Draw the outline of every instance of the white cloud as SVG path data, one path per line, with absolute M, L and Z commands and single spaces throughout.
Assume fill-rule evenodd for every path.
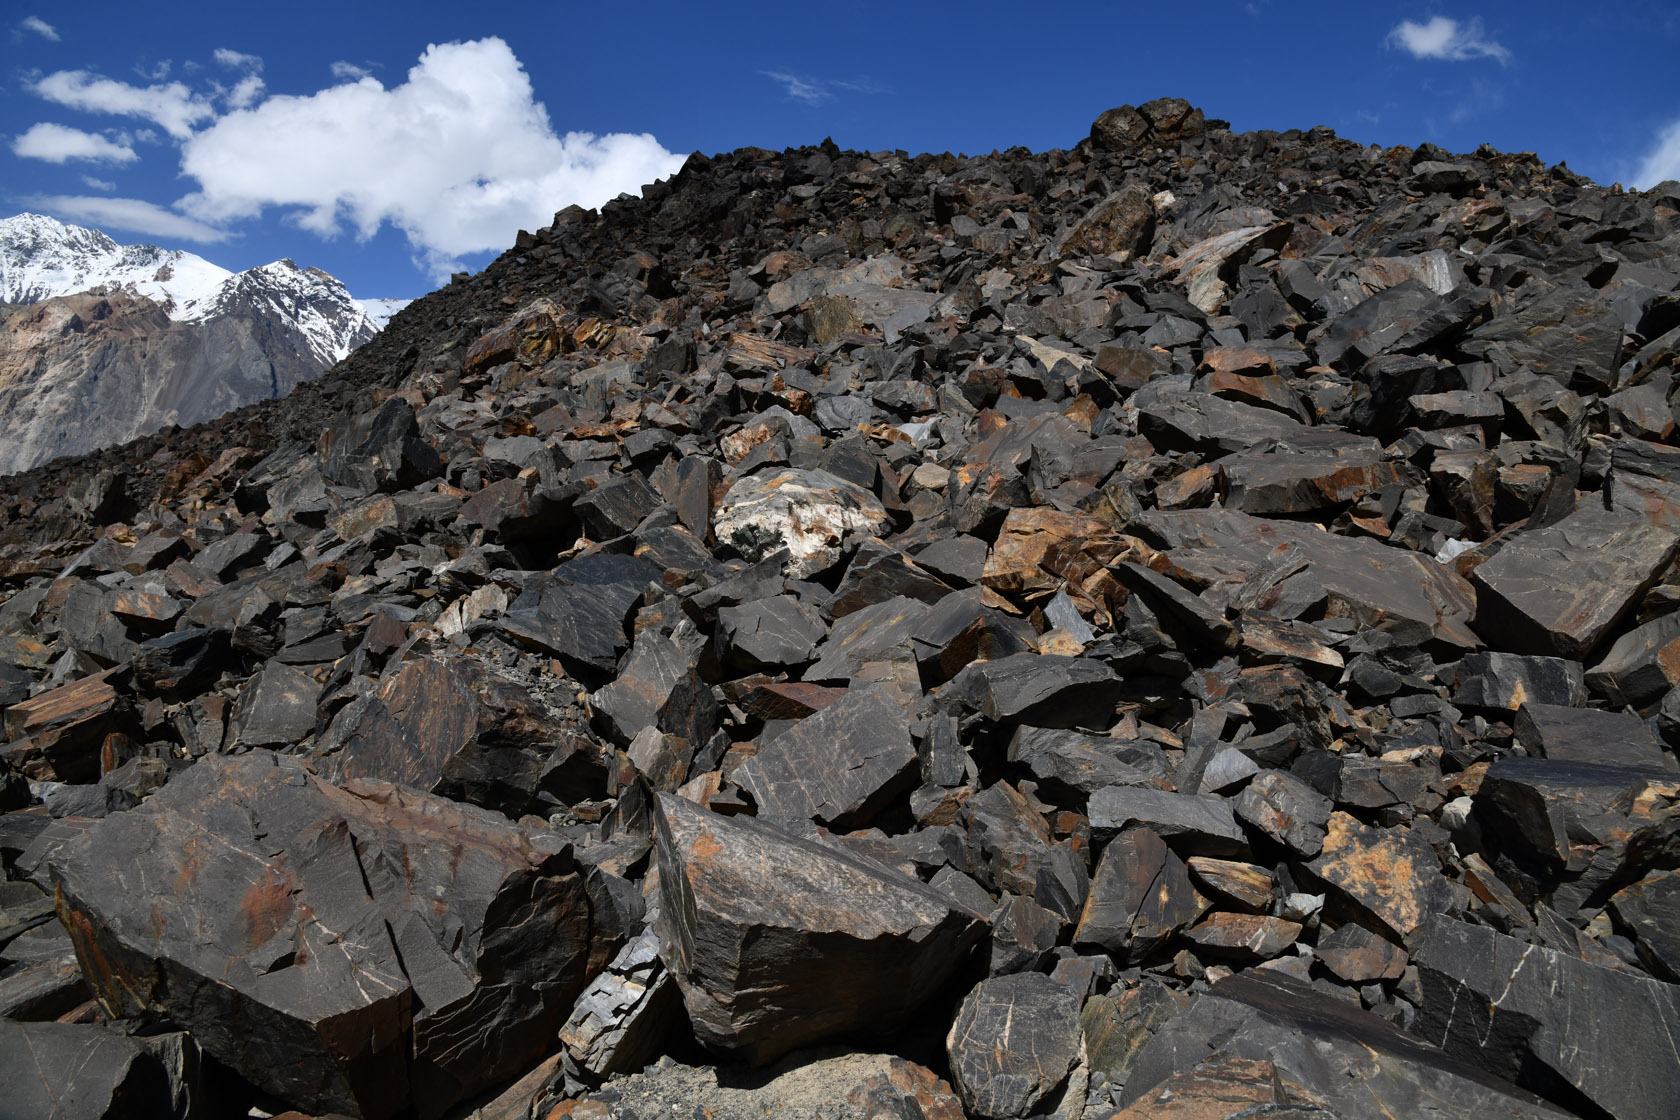
M 56 196 L 39 196 L 26 201 L 31 207 L 76 222 L 83 222 L 106 231 L 117 229 L 170 240 L 184 240 L 196 242 L 218 242 L 226 240 L 230 233 L 139 199 L 60 195 Z
M 37 16 L 31 15 L 21 21 L 19 27 L 25 30 L 33 32 L 52 42 L 59 42 L 61 37 L 55 28 Z
M 249 108 L 260 96 L 265 88 L 265 83 L 259 76 L 253 73 L 240 80 L 234 87 L 223 94 L 229 107 L 236 110 Z
M 816 83 L 785 72 L 767 72 L 761 72 L 767 77 L 782 84 L 788 97 L 802 101 L 809 105 L 819 105 L 833 98 L 833 94 Z
M 217 48 L 213 53 L 214 60 L 220 65 L 228 69 L 243 70 L 261 70 L 263 66 L 263 60 L 258 56 L 224 48 Z
M 1680 120 L 1676 120 L 1660 131 L 1650 151 L 1645 155 L 1638 168 L 1629 179 L 1636 189 L 1647 190 L 1667 180 L 1680 180 Z
M 441 278 L 459 267 L 459 255 L 506 248 L 519 228 L 539 228 L 568 203 L 595 206 L 678 170 L 684 159 L 667 151 L 649 134 L 556 134 L 520 63 L 505 42 L 494 39 L 429 46 L 403 84 L 387 89 L 369 76 L 306 96 L 274 96 L 252 109 L 229 113 L 184 143 L 182 168 L 201 188 L 177 204 L 189 214 L 214 224 L 254 217 L 270 206 L 291 207 L 298 224 L 323 236 L 334 236 L 346 223 L 362 238 L 370 237 L 387 221 L 403 231 L 427 268 Z
M 334 78 L 342 80 L 358 80 L 364 77 L 370 76 L 371 72 L 368 68 L 339 59 L 331 64 L 331 73 Z
M 1391 45 L 1399 47 L 1419 59 L 1466 61 L 1482 57 L 1494 58 L 1502 64 L 1509 62 L 1512 55 L 1504 46 L 1485 37 L 1480 18 L 1463 22 L 1437 15 L 1425 23 L 1403 21 L 1391 30 L 1386 41 Z
M 103 136 L 56 124 L 43 122 L 36 124 L 13 140 L 12 149 L 17 156 L 61 164 L 69 160 L 83 160 L 124 164 L 134 161 L 139 157 L 126 142 L 115 142 Z
M 782 84 L 788 97 L 813 106 L 822 104 L 834 99 L 836 90 L 851 93 L 877 94 L 890 92 L 887 88 L 867 78 L 845 79 L 823 79 L 807 78 L 781 71 L 762 71 L 762 75 Z
M 88 175 L 83 175 L 81 178 L 83 183 L 92 189 L 107 191 L 112 191 L 116 189 L 116 183 L 112 181 L 99 179 Z
M 215 116 L 211 103 L 179 82 L 138 87 L 83 71 L 55 71 L 29 87 L 38 95 L 52 102 L 85 111 L 137 117 L 152 121 L 176 138 L 189 137 L 193 124 Z

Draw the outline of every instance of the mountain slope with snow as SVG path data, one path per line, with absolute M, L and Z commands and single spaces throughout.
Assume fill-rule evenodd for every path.
M 147 245 L 122 246 L 103 233 L 32 213 L 0 220 L 0 304 L 8 304 L 0 343 L 0 474 L 25 469 L 55 457 L 121 442 L 172 424 L 195 424 L 264 397 L 280 396 L 328 369 L 376 334 L 385 319 L 408 301 L 374 301 L 382 318 L 372 318 L 335 277 L 286 259 L 234 274 L 188 252 Z

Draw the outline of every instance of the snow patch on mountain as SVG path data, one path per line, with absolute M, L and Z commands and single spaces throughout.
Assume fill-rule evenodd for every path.
M 391 317 L 414 301 L 409 299 L 374 298 L 376 299 L 361 299 L 356 301 L 378 329 L 383 330 Z

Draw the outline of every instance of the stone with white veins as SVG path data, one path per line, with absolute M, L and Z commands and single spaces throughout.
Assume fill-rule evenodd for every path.
M 780 541 L 791 553 L 790 574 L 804 576 L 820 570 L 836 560 L 840 543 L 848 533 L 876 534 L 886 522 L 886 512 L 879 499 L 866 489 L 821 470 L 788 468 L 759 472 L 736 481 L 720 501 L 713 520 L 713 530 L 720 543 L 748 537 Z

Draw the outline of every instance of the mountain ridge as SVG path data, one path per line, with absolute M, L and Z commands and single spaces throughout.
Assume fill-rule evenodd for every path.
M 5 335 L 0 337 L 0 421 L 9 436 L 0 453 L 0 472 L 15 471 L 64 455 L 124 441 L 168 425 L 199 423 L 256 399 L 282 394 L 340 361 L 374 335 L 401 301 L 357 301 L 340 281 L 320 269 L 300 267 L 288 258 L 234 273 L 193 254 L 151 245 L 122 245 L 101 231 L 67 224 L 46 216 L 27 213 L 0 221 L 0 304 L 9 305 Z M 48 315 L 17 312 L 54 304 Z M 145 323 L 156 339 L 137 333 Z

